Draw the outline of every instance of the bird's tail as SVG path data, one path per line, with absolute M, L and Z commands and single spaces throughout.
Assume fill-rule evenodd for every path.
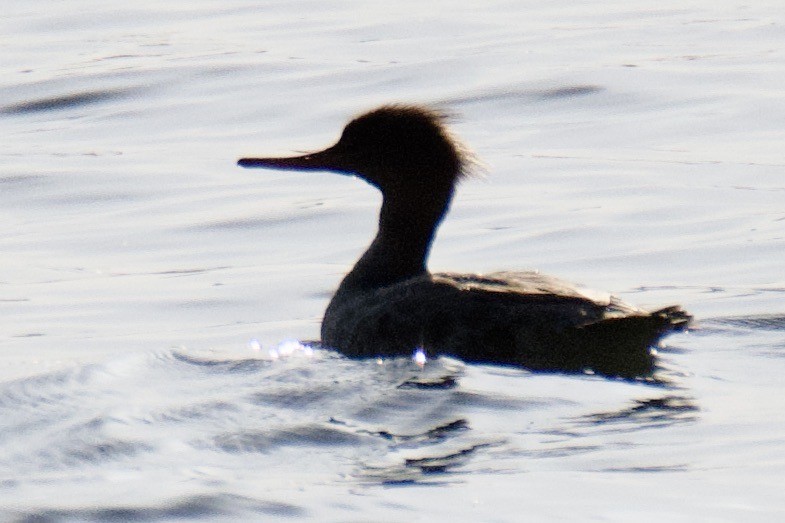
M 643 315 L 638 315 L 607 319 L 581 327 L 574 332 L 576 342 L 582 346 L 580 351 L 589 363 L 587 367 L 601 374 L 632 378 L 651 374 L 655 368 L 655 359 L 651 350 L 661 338 L 671 332 L 687 330 L 692 320 L 692 316 L 678 306 L 671 306 Z
M 652 312 L 651 317 L 658 319 L 662 326 L 662 335 L 672 331 L 683 331 L 688 329 L 692 323 L 693 317 L 680 306 L 676 305 L 663 308 Z

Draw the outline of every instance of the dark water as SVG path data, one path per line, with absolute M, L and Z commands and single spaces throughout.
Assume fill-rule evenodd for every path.
M 778 3 L 616 4 L 426 4 L 407 2 L 381 7 L 360 3 L 120 3 L 15 1 L 4 7 L 0 95 L 0 249 L 0 514 L 5 520 L 42 521 L 293 519 L 340 521 L 443 519 L 485 521 L 581 519 L 773 521 L 785 514 L 785 420 L 781 378 L 785 365 L 785 190 L 782 145 L 785 11 Z M 379 196 L 355 180 L 325 175 L 243 171 L 234 165 L 239 156 L 313 149 L 333 141 L 347 118 L 380 102 L 437 102 L 462 115 L 454 128 L 487 165 L 485 178 L 465 181 L 432 254 L 435 270 L 491 271 L 535 268 L 615 293 L 642 307 L 681 303 L 699 318 L 700 330 L 667 338 L 656 383 L 632 383 L 587 376 L 542 375 L 439 358 L 421 367 L 410 361 L 352 361 L 290 341 L 315 339 L 329 294 L 373 235 Z

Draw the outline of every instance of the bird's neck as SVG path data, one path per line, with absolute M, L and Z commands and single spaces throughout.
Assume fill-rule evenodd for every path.
M 438 227 L 449 207 L 453 192 L 451 188 L 448 190 L 432 192 L 426 197 L 404 197 L 399 194 L 385 194 L 379 220 L 379 228 L 375 238 L 367 250 L 344 279 L 338 291 L 352 291 L 378 289 L 421 275 L 427 274 L 427 260 L 432 240 Z

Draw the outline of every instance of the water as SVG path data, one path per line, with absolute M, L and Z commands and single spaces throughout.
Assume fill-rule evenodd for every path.
M 305 519 L 328 521 L 447 519 L 470 521 L 569 520 L 772 521 L 785 515 L 785 419 L 780 377 L 785 369 L 785 226 L 782 131 L 785 114 L 785 10 L 776 2 L 616 3 L 446 3 L 400 2 L 384 7 L 358 2 L 142 2 L 128 3 L 8 1 L 2 15 L 0 194 L 0 313 L 0 517 L 17 521 Z M 240 156 L 314 149 L 330 143 L 350 116 L 390 100 L 441 103 L 462 115 L 453 127 L 487 164 L 486 176 L 464 182 L 432 254 L 432 269 L 475 271 L 534 268 L 617 294 L 643 307 L 680 303 L 698 317 L 700 330 L 667 338 L 658 385 L 580 376 L 544 375 L 438 358 L 421 367 L 410 361 L 353 361 L 286 341 L 317 339 L 320 318 L 331 292 L 372 236 L 379 196 L 358 181 L 330 175 L 245 171 L 233 165 Z

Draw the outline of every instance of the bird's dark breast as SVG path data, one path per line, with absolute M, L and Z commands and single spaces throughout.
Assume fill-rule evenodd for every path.
M 339 289 L 327 310 L 322 327 L 322 343 L 351 357 L 408 356 L 419 346 L 432 355 L 452 355 L 465 361 L 517 365 L 537 370 L 577 371 L 597 366 L 577 335 L 579 329 L 614 315 L 636 310 L 607 300 L 590 299 L 566 283 L 534 273 L 499 273 L 485 276 L 440 274 L 423 276 L 381 289 Z M 646 350 L 643 372 L 652 364 Z

